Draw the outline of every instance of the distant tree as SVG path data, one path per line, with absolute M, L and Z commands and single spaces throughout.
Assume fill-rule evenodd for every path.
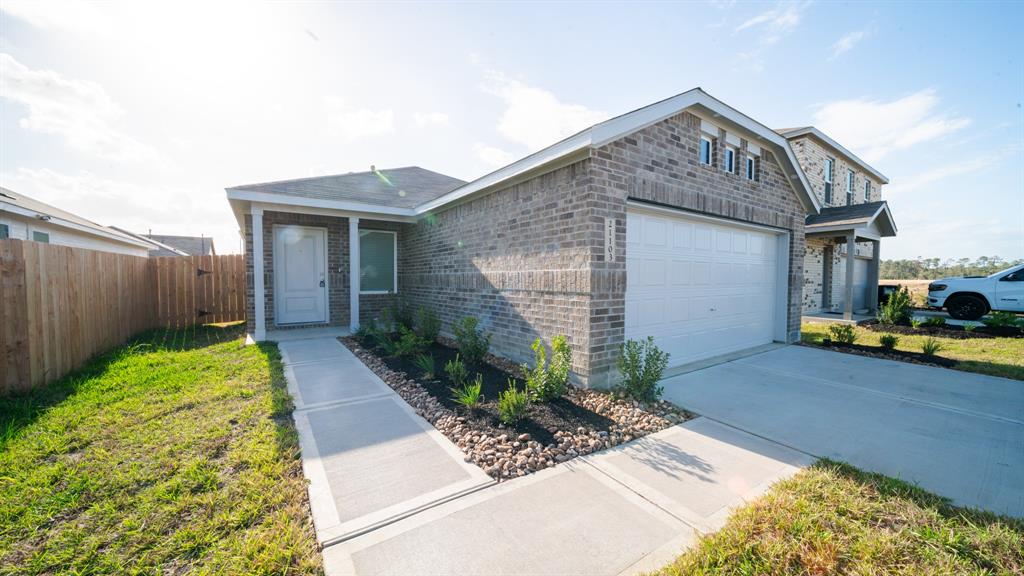
M 968 258 L 942 260 L 938 258 L 925 258 L 919 257 L 912 260 L 883 260 L 880 265 L 880 276 L 884 279 L 932 279 L 951 276 L 985 276 L 1009 267 L 1024 263 L 1022 259 L 1007 261 L 998 256 L 982 256 L 973 261 Z

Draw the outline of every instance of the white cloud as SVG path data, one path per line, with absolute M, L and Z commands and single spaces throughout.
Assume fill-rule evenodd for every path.
M 420 127 L 429 126 L 444 126 L 448 125 L 450 120 L 447 114 L 440 112 L 434 112 L 420 113 L 418 112 L 413 114 L 413 118 L 416 125 Z
M 473 151 L 480 160 L 489 166 L 500 167 L 509 164 L 515 160 L 515 156 L 511 153 L 492 146 L 487 145 L 483 143 L 477 142 L 473 147 Z
M 76 0 L 51 0 L 47 1 L 31 0 L 5 0 L 0 5 L 0 10 L 39 28 L 83 32 L 97 32 L 101 33 L 110 30 L 110 20 L 103 13 L 99 4 Z
M 394 113 L 392 109 L 379 109 L 357 108 L 350 105 L 342 99 L 334 97 L 325 97 L 325 103 L 328 114 L 328 124 L 336 129 L 352 141 L 366 137 L 388 134 L 395 132 Z
M 156 160 L 158 155 L 155 150 L 115 128 L 112 123 L 125 114 L 98 83 L 68 79 L 53 71 L 30 69 L 6 53 L 0 53 L 0 97 L 28 107 L 28 116 L 18 121 L 21 127 L 36 132 L 61 136 L 69 146 L 80 151 L 91 153 L 101 158 L 118 162 L 139 162 Z
M 995 153 L 991 155 L 937 166 L 918 173 L 886 187 L 884 192 L 888 196 L 897 195 L 924 187 L 957 176 L 979 172 L 996 164 L 1004 158 L 1004 154 Z
M 524 145 L 531 151 L 543 148 L 609 117 L 608 113 L 589 109 L 585 105 L 562 103 L 554 94 L 544 89 L 528 85 L 521 81 L 509 78 L 499 72 L 489 71 L 486 75 L 483 90 L 502 99 L 506 107 L 497 125 L 498 131 L 509 140 Z
M 806 7 L 807 3 L 785 3 L 756 15 L 745 21 L 735 28 L 734 33 L 753 28 L 761 31 L 760 41 L 764 44 L 773 44 L 792 31 L 799 25 L 802 17 L 802 12 Z
M 879 160 L 891 152 L 940 138 L 964 128 L 970 124 L 971 119 L 936 111 L 940 100 L 934 90 L 929 89 L 889 102 L 860 99 L 831 102 L 820 107 L 814 114 L 814 124 L 820 129 L 842 143 L 869 162 Z
M 861 30 L 851 32 L 843 36 L 831 46 L 832 53 L 829 59 L 833 60 L 837 58 L 841 55 L 849 51 L 862 40 L 868 36 L 867 31 Z

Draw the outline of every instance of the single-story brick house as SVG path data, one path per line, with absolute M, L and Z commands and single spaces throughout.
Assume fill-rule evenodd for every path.
M 823 206 L 821 190 L 815 190 L 788 139 L 697 88 L 598 124 L 470 183 L 415 167 L 229 187 L 226 194 L 245 237 L 249 279 L 248 332 L 255 341 L 274 337 L 274 330 L 323 325 L 356 328 L 396 299 L 437 310 L 447 331 L 454 319 L 473 314 L 492 335 L 492 351 L 518 361 L 529 359 L 532 340 L 566 333 L 574 350 L 574 374 L 583 385 L 606 386 L 614 379 L 616 356 L 624 339 L 654 336 L 676 366 L 774 342 L 797 341 L 804 302 L 807 228 L 824 223 L 815 238 L 831 244 L 837 238 L 872 242 L 896 232 L 894 226 L 880 230 L 879 217 L 891 224 L 887 208 L 864 219 L 836 218 L 830 214 L 847 206 Z M 853 165 L 855 156 L 829 151 Z M 822 144 L 812 132 L 796 137 Z

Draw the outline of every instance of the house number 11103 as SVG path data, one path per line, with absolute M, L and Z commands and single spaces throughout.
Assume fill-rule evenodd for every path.
M 609 218 L 605 217 L 605 258 L 607 262 L 615 262 L 617 257 L 615 230 L 616 226 L 616 222 L 614 218 Z

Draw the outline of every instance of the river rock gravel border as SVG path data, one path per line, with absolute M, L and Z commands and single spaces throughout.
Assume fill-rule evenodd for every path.
M 499 425 L 498 429 L 481 430 L 472 428 L 466 418 L 439 402 L 413 378 L 402 372 L 391 369 L 374 353 L 364 348 L 355 339 L 342 337 L 338 339 L 416 411 L 462 450 L 466 461 L 476 464 L 490 476 L 499 482 L 551 467 L 579 456 L 597 452 L 651 434 L 696 416 L 666 401 L 643 405 L 631 400 L 617 398 L 609 393 L 569 386 L 565 397 L 572 402 L 615 422 L 609 430 L 597 430 L 581 427 L 571 430 L 560 430 L 553 433 L 557 442 L 543 445 L 526 434 L 518 434 Z M 506 359 L 489 355 L 488 363 L 515 376 L 520 376 L 520 368 Z

